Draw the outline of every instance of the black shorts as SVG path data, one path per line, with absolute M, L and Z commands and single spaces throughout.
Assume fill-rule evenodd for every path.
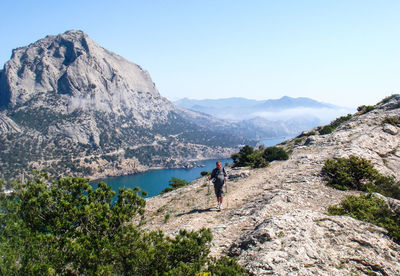
M 223 185 L 214 185 L 214 189 L 216 197 L 223 197 Z

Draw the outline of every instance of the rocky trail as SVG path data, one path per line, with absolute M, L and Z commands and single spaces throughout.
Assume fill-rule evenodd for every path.
M 228 189 L 221 212 L 216 209 L 216 202 L 212 186 L 208 194 L 208 180 L 204 177 L 199 178 L 186 187 L 148 199 L 146 209 L 147 219 L 143 229 L 152 230 L 160 229 L 169 235 L 176 235 L 180 229 L 197 230 L 205 227 L 211 229 L 214 237 L 211 247 L 211 254 L 215 256 L 226 254 L 237 257 L 240 263 L 256 275 L 360 275 L 400 275 L 400 246 L 388 238 L 385 229 L 347 217 L 325 215 L 330 205 L 337 204 L 347 195 L 360 193 L 355 191 L 340 191 L 327 186 L 320 173 L 326 159 L 337 157 L 347 157 L 352 154 L 371 160 L 377 169 L 386 175 L 393 175 L 400 180 L 399 127 L 381 123 L 388 116 L 400 116 L 400 109 L 390 107 L 393 101 L 368 113 L 355 115 L 330 135 L 306 135 L 288 141 L 282 146 L 291 153 L 289 160 L 272 162 L 267 168 L 259 169 L 242 168 L 237 170 L 229 169 L 227 174 L 246 176 L 228 181 L 227 185 Z M 400 102 L 400 97 L 393 100 Z

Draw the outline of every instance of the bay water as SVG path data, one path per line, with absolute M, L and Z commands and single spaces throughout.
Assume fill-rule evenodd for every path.
M 97 188 L 97 183 L 101 181 L 107 183 L 117 194 L 119 189 L 120 188 L 133 188 L 137 186 L 148 193 L 146 197 L 151 197 L 161 193 L 161 191 L 169 186 L 169 180 L 173 177 L 185 180 L 189 182 L 201 177 L 201 171 L 210 171 L 214 169 L 217 161 L 221 161 L 223 166 L 227 163 L 231 164 L 233 160 L 229 158 L 229 159 L 208 160 L 200 161 L 195 162 L 202 167 L 197 167 L 185 169 L 160 169 L 147 171 L 147 172 L 130 175 L 106 178 L 92 182 L 93 188 Z
M 91 183 L 93 188 L 97 188 L 97 183 L 101 181 L 111 185 L 112 189 L 118 194 L 118 190 L 121 188 L 131 188 L 138 187 L 148 193 L 146 197 L 151 197 L 159 194 L 165 188 L 169 187 L 169 181 L 173 177 L 185 180 L 189 182 L 194 180 L 200 177 L 202 171 L 210 171 L 216 167 L 216 161 L 221 161 L 224 167 L 225 163 L 231 164 L 233 160 L 229 158 L 230 159 L 212 160 L 196 161 L 196 164 L 200 165 L 200 167 L 177 169 L 160 169 L 147 171 L 147 172 L 130 175 L 105 178 Z M 293 137 L 281 137 L 279 138 L 269 139 L 261 141 L 266 147 L 273 146 Z

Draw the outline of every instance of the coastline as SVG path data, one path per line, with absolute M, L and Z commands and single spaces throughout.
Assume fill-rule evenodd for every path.
M 198 164 L 194 164 L 192 163 L 207 161 L 211 160 L 226 159 L 230 159 L 230 155 L 228 156 L 222 156 L 211 158 L 190 159 L 189 161 L 181 162 L 176 165 L 178 166 L 156 166 L 152 167 L 142 166 L 141 165 L 142 169 L 137 169 L 134 171 L 119 170 L 114 173 L 110 174 L 96 175 L 93 177 L 89 176 L 85 177 L 88 178 L 91 183 L 95 182 L 99 182 L 104 179 L 109 178 L 119 177 L 126 176 L 141 174 L 152 171 L 160 170 L 177 169 L 188 169 L 200 167 L 205 167 Z

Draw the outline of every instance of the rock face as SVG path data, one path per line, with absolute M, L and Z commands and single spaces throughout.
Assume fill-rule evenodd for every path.
M 69 113 L 79 109 L 87 111 L 97 111 L 107 113 L 112 113 L 116 116 L 125 115 L 126 110 L 131 111 L 133 116 L 139 124 L 149 124 L 156 120 L 165 121 L 169 112 L 173 110 L 173 106 L 159 94 L 147 71 L 115 54 L 106 50 L 95 43 L 84 33 L 80 31 L 69 31 L 61 35 L 47 37 L 28 46 L 13 50 L 11 60 L 4 65 L 4 86 L 9 88 L 1 91 L 1 97 L 9 100 L 6 104 L 10 107 L 17 107 L 22 106 L 33 99 L 37 107 L 48 107 L 44 100 L 48 99 L 50 93 L 56 94 L 59 101 L 54 103 L 58 112 Z M 38 101 L 36 97 L 43 97 L 43 101 Z
M 188 160 L 227 157 L 238 145 L 249 141 L 233 135 L 219 133 L 204 125 L 215 125 L 211 117 L 182 109 L 175 106 L 159 94 L 148 72 L 137 65 L 99 46 L 81 31 L 69 31 L 63 34 L 55 36 L 48 36 L 28 46 L 13 50 L 12 57 L 4 66 L 0 73 L 0 176 L 9 179 L 34 169 L 43 169 L 54 173 L 77 174 L 94 178 L 110 175 L 128 174 L 140 171 L 150 167 L 175 167 Z M 195 121 L 201 122 L 203 126 L 199 126 Z
M 286 142 L 280 146 L 291 152 L 289 160 L 283 161 L 273 161 L 268 168 L 250 170 L 248 177 L 227 181 L 228 192 L 225 196 L 222 213 L 215 210 L 216 202 L 212 189 L 209 194 L 207 178 L 200 178 L 191 185 L 160 196 L 148 199 L 146 208 L 148 221 L 142 228 L 151 230 L 160 229 L 171 235 L 176 235 L 179 229 L 196 230 L 206 227 L 211 229 L 214 237 L 210 250 L 214 256 L 225 254 L 237 257 L 239 262 L 255 275 L 400 275 L 400 246 L 388 237 L 386 230 L 374 225 L 343 216 L 330 216 L 326 214 L 329 206 L 337 204 L 348 195 L 359 195 L 358 191 L 342 191 L 329 187 L 320 173 L 326 159 L 338 157 L 347 157 L 351 154 L 370 160 L 381 173 L 388 176 L 392 175 L 400 182 L 400 134 L 387 133 L 384 122 L 386 118 L 400 118 L 400 95 L 378 104 L 375 109 L 365 114 L 357 113 L 341 125 L 332 134 L 318 135 L 318 128 Z M 398 212 L 399 201 L 383 197 L 394 212 Z M 240 170 L 227 174 L 239 175 Z M 167 223 L 164 219 L 166 214 L 170 215 Z
M 371 230 L 370 225 L 353 219 L 349 217 L 333 217 L 310 211 L 293 210 L 266 220 L 245 236 L 234 242 L 229 251 L 231 256 L 238 256 L 247 261 L 247 266 L 254 275 L 276 274 L 283 275 L 292 273 L 299 275 L 343 275 L 344 270 L 350 271 L 356 269 L 360 272 L 367 273 L 367 271 L 373 272 L 378 275 L 391 275 L 387 272 L 399 273 L 399 267 L 396 267 L 398 253 L 398 248 L 392 248 L 392 242 L 385 237 L 385 231 L 378 229 Z

